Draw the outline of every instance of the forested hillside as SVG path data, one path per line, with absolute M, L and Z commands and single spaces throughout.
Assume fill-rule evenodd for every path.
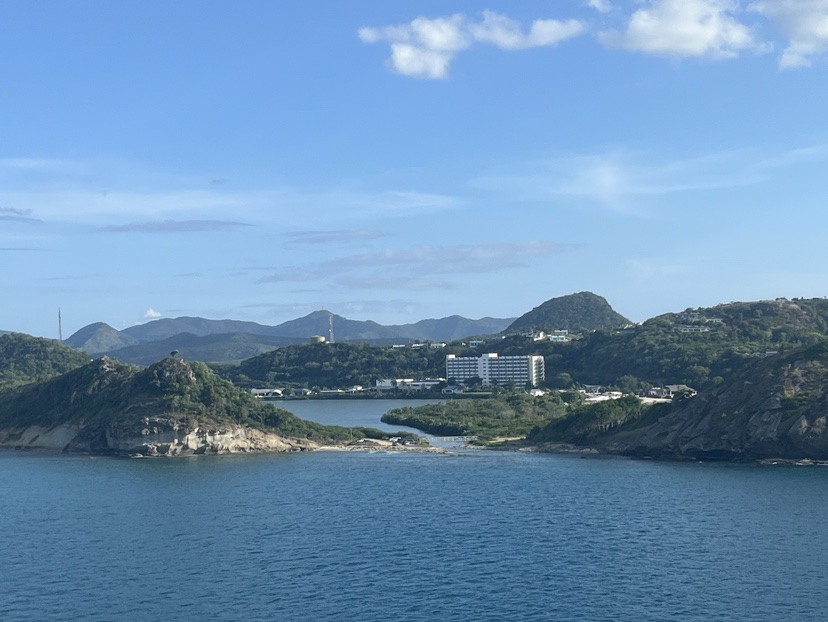
M 242 386 L 251 386 L 255 384 L 279 385 L 288 383 L 313 387 L 344 387 L 356 385 L 373 385 L 375 380 L 383 378 L 412 378 L 443 377 L 445 373 L 445 355 L 459 350 L 452 348 L 432 348 L 428 346 L 396 348 L 363 344 L 333 343 L 323 343 L 298 346 L 287 346 L 244 361 L 238 366 L 227 370 L 229 377 Z
M 82 366 L 89 362 L 89 357 L 84 353 L 62 345 L 56 340 L 38 338 L 18 333 L 8 333 L 0 336 L 0 390 L 53 377 Z
M 628 319 L 614 311 L 607 301 L 602 297 L 590 292 L 582 292 L 554 298 L 547 301 L 516 319 L 505 331 L 509 333 L 530 330 L 553 330 L 560 329 L 578 332 L 615 329 L 631 323 Z
M 250 392 L 239 388 L 216 374 L 204 363 L 186 361 L 173 355 L 144 369 L 103 357 L 62 375 L 36 384 L 0 392 L 0 429 L 22 429 L 36 424 L 48 430 L 58 425 L 73 426 L 81 430 L 78 443 L 95 453 L 105 451 L 111 438 L 141 437 L 152 432 L 146 428 L 165 424 L 172 430 L 207 428 L 223 424 L 241 425 L 264 429 L 288 437 L 321 442 L 341 442 L 382 433 L 364 428 L 351 429 L 305 421 L 286 411 L 255 399 Z
M 529 442 L 537 444 L 566 442 L 625 454 L 666 458 L 749 460 L 774 458 L 828 460 L 828 427 L 825 422 L 828 403 L 828 342 L 823 341 L 809 347 L 797 349 L 783 355 L 753 360 L 733 376 L 693 397 L 675 399 L 670 403 L 647 406 L 632 396 L 573 409 L 568 415 L 530 433 Z

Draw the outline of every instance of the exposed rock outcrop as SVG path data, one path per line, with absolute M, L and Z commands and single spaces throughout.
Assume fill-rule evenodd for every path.
M 287 412 L 259 402 L 248 393 L 217 377 L 204 364 L 187 362 L 174 355 L 144 370 L 124 365 L 106 357 L 96 360 L 82 368 L 48 381 L 0 394 L 0 448 L 50 449 L 62 451 L 114 455 L 177 456 L 230 453 L 300 451 L 317 448 L 317 443 L 281 432 L 279 425 L 291 426 L 293 431 L 301 431 L 303 422 Z
M 772 459 L 828 461 L 828 341 L 803 350 L 761 360 L 715 388 L 675 403 L 655 406 L 650 409 L 634 404 L 629 397 L 616 404 L 590 407 L 549 425 L 534 435 L 536 442 L 544 444 L 565 442 L 619 454 L 673 459 L 763 460 Z
M 647 428 L 630 432 L 621 431 L 603 442 L 606 447 L 627 454 L 677 458 L 685 457 L 715 459 L 808 458 L 822 460 L 828 459 L 828 372 L 821 357 L 823 346 L 817 346 L 797 355 L 786 357 L 747 371 L 723 386 L 700 394 L 675 407 L 673 411 Z
M 9 429 L 0 431 L 0 448 L 13 449 L 43 449 L 76 453 L 87 453 L 108 455 L 177 456 L 265 452 L 283 452 L 306 451 L 318 448 L 316 443 L 306 440 L 287 437 L 251 427 L 235 425 L 206 426 L 191 428 L 179 425 L 172 421 L 149 421 L 140 435 L 125 435 L 126 431 L 116 427 L 99 430 L 90 430 L 74 425 L 59 425 L 49 429 L 39 426 L 31 426 L 21 430 Z

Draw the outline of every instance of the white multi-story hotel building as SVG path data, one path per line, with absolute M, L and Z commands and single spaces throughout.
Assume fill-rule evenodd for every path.
M 454 379 L 461 383 L 473 377 L 479 377 L 485 385 L 491 385 L 495 381 L 499 384 L 513 382 L 517 385 L 524 385 L 530 382 L 532 386 L 538 386 L 545 378 L 544 358 L 538 355 L 500 356 L 495 353 L 488 353 L 478 357 L 458 357 L 454 355 L 446 355 L 446 378 Z

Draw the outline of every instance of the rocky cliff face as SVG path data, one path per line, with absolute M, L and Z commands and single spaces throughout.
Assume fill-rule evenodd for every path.
M 828 460 L 828 344 L 820 344 L 801 352 L 763 362 L 720 387 L 700 394 L 675 406 L 670 413 L 648 427 L 636 430 L 622 429 L 598 442 L 605 448 L 627 454 L 674 458 L 743 459 L 783 458 Z
M 828 341 L 792 353 L 759 360 L 719 386 L 692 397 L 648 407 L 632 396 L 583 407 L 532 432 L 528 440 L 540 446 L 554 447 L 563 443 L 633 456 L 678 459 L 756 460 L 773 459 L 828 461 Z
M 145 456 L 178 456 L 244 453 L 309 451 L 317 448 L 318 444 L 305 440 L 291 438 L 249 427 L 237 425 L 199 426 L 191 428 L 170 420 L 163 421 L 146 419 L 146 427 L 134 434 L 117 427 L 91 430 L 75 425 L 64 424 L 48 428 L 41 426 L 30 426 L 26 428 L 0 430 L 0 448 L 13 449 L 44 449 L 74 453 L 89 453 L 103 455 Z
M 104 433 L 104 448 L 97 448 L 94 442 L 87 448 L 92 451 L 101 450 L 122 454 L 130 454 L 176 456 L 273 451 L 277 452 L 310 450 L 316 448 L 316 444 L 306 440 L 288 438 L 274 433 L 242 425 L 223 424 L 183 423 L 173 417 L 145 417 L 135 425 L 116 424 L 107 427 Z
M 260 403 L 248 393 L 217 377 L 203 364 L 192 364 L 173 356 L 144 370 L 120 364 L 105 357 L 67 374 L 39 384 L 0 394 L 0 448 L 34 448 L 113 455 L 174 456 L 272 451 L 301 451 L 316 448 L 317 443 L 283 434 L 267 421 L 300 421 L 291 415 Z

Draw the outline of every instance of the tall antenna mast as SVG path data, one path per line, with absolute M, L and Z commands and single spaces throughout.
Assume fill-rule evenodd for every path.
M 334 334 L 333 319 L 333 315 L 330 311 L 329 314 L 329 340 L 330 344 L 335 342 Z
M 62 323 L 61 310 L 59 307 L 58 312 L 58 320 L 59 338 L 59 342 L 62 343 L 63 342 L 62 333 Z

